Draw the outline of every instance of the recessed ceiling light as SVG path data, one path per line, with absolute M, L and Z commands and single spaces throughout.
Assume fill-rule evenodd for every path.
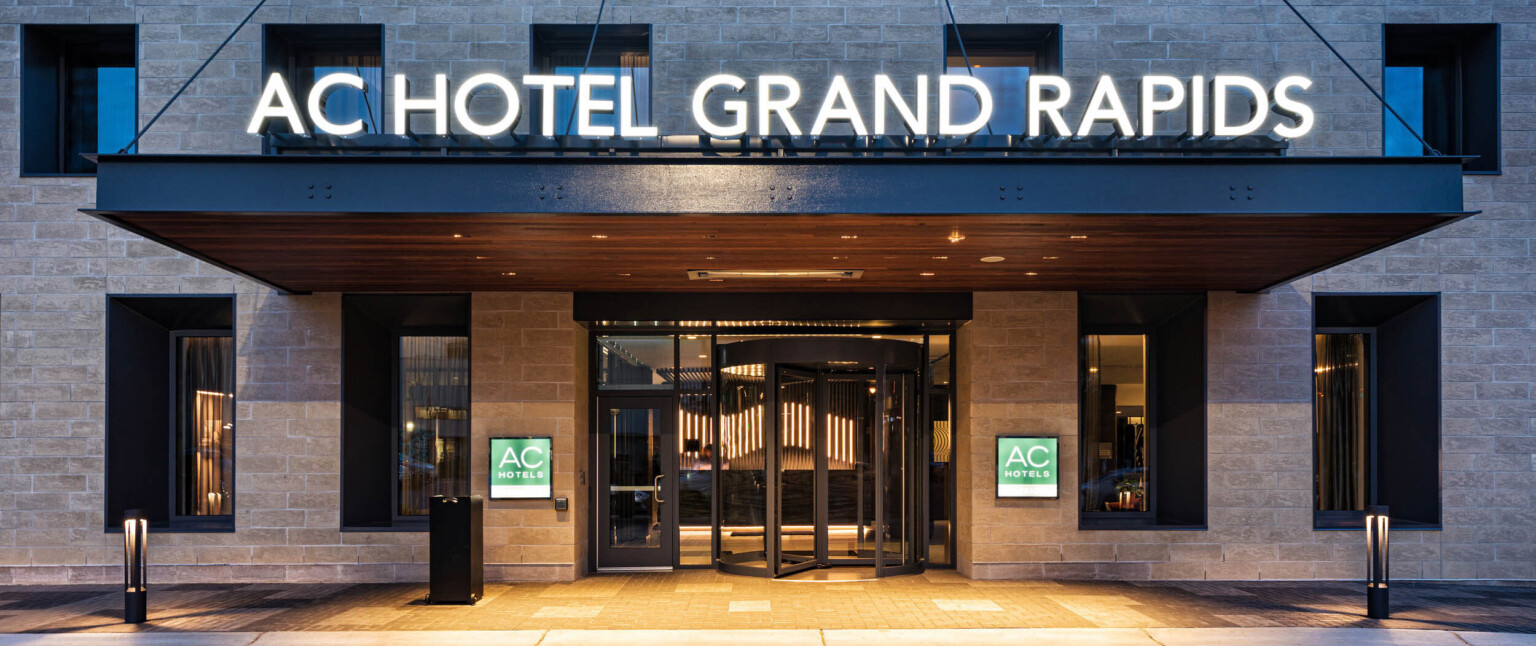
M 1070 239 L 1086 239 L 1089 237 L 1086 235 L 1072 235 L 1071 234 Z
M 1036 276 L 1039 274 L 1036 272 L 1026 272 L 1025 275 L 1028 276 Z
M 920 276 L 928 277 L 935 276 L 934 272 L 922 272 L 921 271 Z
M 946 256 L 932 256 L 933 261 L 934 260 L 946 260 L 950 257 Z
M 832 259 L 835 260 L 845 260 L 849 257 L 847 256 L 833 256 Z
M 714 256 L 708 256 L 707 255 L 706 260 L 715 260 L 718 259 Z
M 840 235 L 841 239 L 856 239 L 860 236 L 856 235 L 848 235 L 844 234 L 846 235 Z
M 698 354 L 698 358 L 705 359 L 703 358 L 708 358 L 708 355 L 704 354 L 700 354 L 699 356 Z
M 506 276 L 517 276 L 516 272 L 502 272 L 501 275 Z
M 715 278 L 713 279 L 708 279 L 709 282 L 724 282 L 724 279 Z
M 882 335 L 871 335 L 870 339 L 881 339 L 882 337 Z
M 617 275 L 621 277 L 628 277 L 632 275 L 631 273 L 618 273 Z
M 466 238 L 471 237 L 462 234 L 454 233 L 456 234 L 452 234 L 452 237 L 456 239 Z
M 980 258 L 980 261 L 986 263 L 995 263 L 1002 262 L 1006 259 L 1001 256 L 987 256 Z
M 957 243 L 965 239 L 965 236 L 955 229 L 947 238 L 950 243 Z
M 1060 256 L 1043 256 L 1042 259 L 1045 260 L 1049 261 L 1058 260 Z
M 484 260 L 488 258 L 488 256 L 475 256 L 476 261 L 477 260 Z
M 607 239 L 609 236 L 602 234 L 594 234 L 590 236 L 595 239 Z

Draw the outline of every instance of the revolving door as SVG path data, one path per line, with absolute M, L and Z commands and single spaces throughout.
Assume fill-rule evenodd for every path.
M 777 577 L 816 567 L 840 565 L 872 566 L 877 576 L 920 572 L 926 552 L 922 513 L 926 510 L 925 429 L 920 412 L 922 345 L 903 341 L 856 338 L 806 337 L 750 340 L 719 346 L 719 520 L 714 527 L 719 569 L 731 573 Z

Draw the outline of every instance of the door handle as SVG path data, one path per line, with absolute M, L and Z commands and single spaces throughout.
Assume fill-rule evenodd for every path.
M 657 475 L 653 481 L 653 496 L 658 504 L 663 504 L 666 502 L 661 496 L 661 488 L 660 481 L 666 476 L 662 475 Z

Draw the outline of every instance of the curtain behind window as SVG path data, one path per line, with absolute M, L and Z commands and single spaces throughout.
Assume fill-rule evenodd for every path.
M 1366 492 L 1370 411 L 1367 335 L 1356 333 L 1315 335 L 1315 417 L 1317 480 L 1317 509 L 1325 511 L 1363 510 L 1368 501 Z
M 184 516 L 227 515 L 233 513 L 234 437 L 234 358 L 232 337 L 185 337 L 181 339 L 178 393 L 181 409 L 177 443 L 178 477 L 177 514 Z

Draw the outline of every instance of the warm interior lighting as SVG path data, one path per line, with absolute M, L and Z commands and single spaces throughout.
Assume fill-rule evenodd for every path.
M 947 238 L 950 243 L 957 243 L 966 239 L 964 235 L 957 230 L 955 230 Z
M 594 239 L 607 239 L 609 236 L 602 234 L 594 234 L 590 236 Z
M 986 263 L 997 263 L 1002 262 L 1006 259 L 1001 256 L 987 256 L 980 258 L 980 261 Z
M 1089 237 L 1086 235 L 1072 235 L 1071 234 L 1070 239 L 1086 239 Z

